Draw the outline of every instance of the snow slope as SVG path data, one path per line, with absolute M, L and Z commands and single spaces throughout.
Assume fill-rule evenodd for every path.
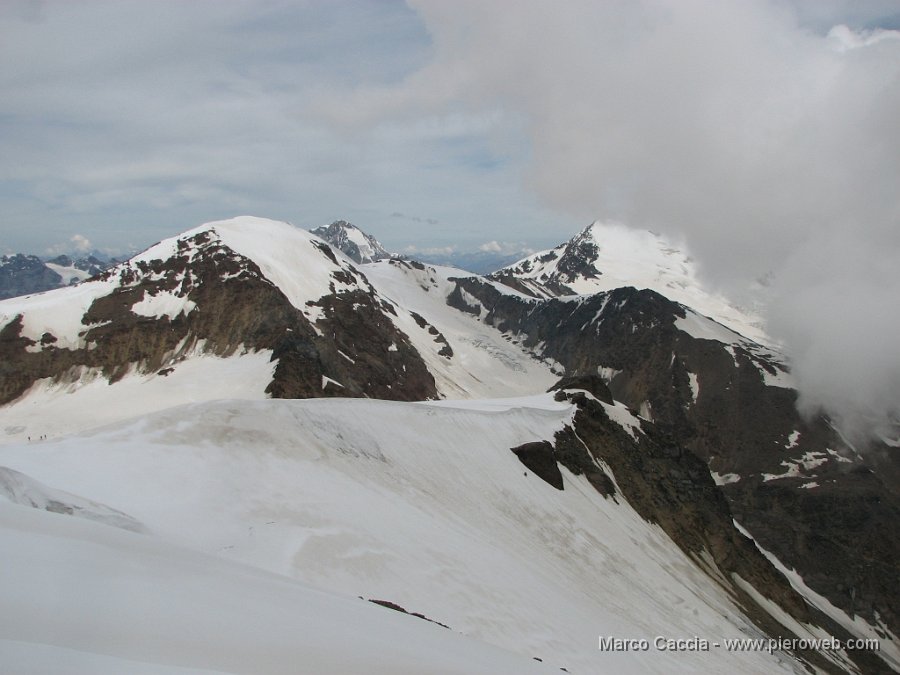
M 598 636 L 640 638 L 701 636 L 710 639 L 758 635 L 728 598 L 658 527 L 646 523 L 625 502 L 605 499 L 584 480 L 562 469 L 566 490 L 558 492 L 524 468 L 509 448 L 549 437 L 572 417 L 573 409 L 548 395 L 515 401 L 411 404 L 358 399 L 227 401 L 180 406 L 80 436 L 0 448 L 0 464 L 42 483 L 128 514 L 155 534 L 142 539 L 90 523 L 62 524 L 67 516 L 16 512 L 4 521 L 3 546 L 15 554 L 2 581 L 2 639 L 47 644 L 126 659 L 227 670 L 239 664 L 247 672 L 276 672 L 292 638 L 314 658 L 368 659 L 377 646 L 347 638 L 359 632 L 349 619 L 336 629 L 330 619 L 339 604 L 284 582 L 283 576 L 348 597 L 387 600 L 449 626 L 450 630 L 574 673 L 626 672 L 790 672 L 789 663 L 764 653 L 646 651 L 616 654 L 597 650 Z M 363 625 L 362 631 L 384 649 L 385 672 L 392 672 L 393 647 L 420 650 L 418 631 L 397 638 Z M 194 549 L 194 554 L 162 553 L 170 546 Z M 236 659 L 211 660 L 219 648 Z M 470 668 L 468 672 L 503 672 L 501 668 Z M 62 527 L 92 528 L 71 536 Z M 91 616 L 83 630 L 73 616 Z M 190 634 L 188 642 L 166 638 Z M 25 661 L 44 657 L 29 651 Z M 420 672 L 443 672 L 429 665 Z
M 499 271 L 498 275 L 508 273 L 529 283 L 529 287 L 546 295 L 551 295 L 546 289 L 546 282 L 557 280 L 577 294 L 591 294 L 627 286 L 653 290 L 723 324 L 744 336 L 764 344 L 772 341 L 764 333 L 762 318 L 754 309 L 735 305 L 722 295 L 708 291 L 700 280 L 696 264 L 684 250 L 652 232 L 635 230 L 622 225 L 596 221 L 586 228 L 572 240 L 551 250 L 538 252 Z M 601 274 L 594 276 L 580 274 L 570 281 L 559 266 L 565 255 L 581 257 Z
M 195 353 L 189 354 L 167 375 L 132 372 L 111 386 L 98 370 L 85 369 L 70 381 L 54 382 L 49 379 L 40 380 L 23 396 L 11 404 L 0 407 L 0 444 L 36 440 L 42 436 L 53 438 L 140 416 L 176 405 L 224 398 L 263 399 L 275 367 L 270 350 L 244 353 L 241 349 L 227 359 L 203 353 L 201 344 Z
M 348 673 L 396 674 L 445 673 L 550 673 L 553 669 L 414 618 L 365 602 L 315 590 L 302 583 L 144 536 L 91 522 L 16 505 L 0 504 L 0 538 L 4 546 L 3 573 L 0 577 L 0 661 L 3 672 L 21 675 L 42 673 L 100 675 L 142 674 L 165 675 L 208 673 L 344 675 Z
M 439 393 L 449 398 L 492 398 L 502 396 L 518 396 L 544 391 L 559 379 L 563 371 L 550 362 L 539 361 L 494 328 L 465 313 L 446 305 L 447 297 L 455 286 L 450 278 L 475 276 L 454 268 L 425 265 L 418 267 L 402 262 L 384 260 L 361 266 L 361 270 L 382 295 L 407 311 L 392 317 L 399 329 L 408 335 L 435 378 Z M 440 356 L 432 334 L 418 326 L 409 312 L 418 313 L 443 334 L 455 354 L 449 359 Z M 494 286 L 506 293 L 515 292 L 499 284 Z

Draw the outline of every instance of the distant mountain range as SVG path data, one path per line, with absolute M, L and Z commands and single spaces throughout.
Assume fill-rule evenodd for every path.
M 61 255 L 43 260 L 35 255 L 15 254 L 0 256 L 0 299 L 8 298 L 42 292 L 79 282 L 98 274 L 117 263 L 117 259 L 97 256 L 93 254 L 75 259 L 67 255 Z
M 287 618 L 319 628 L 319 618 L 356 616 L 330 635 L 374 625 L 368 610 L 355 614 L 346 599 L 375 600 L 392 618 L 383 629 L 385 663 L 405 663 L 403 630 L 394 613 L 415 624 L 409 636 L 450 629 L 514 655 L 495 663 L 498 672 L 556 672 L 695 672 L 885 672 L 900 668 L 900 590 L 896 584 L 900 545 L 900 462 L 891 438 L 865 454 L 846 441 L 827 417 L 801 418 L 787 356 L 769 344 L 754 314 L 703 288 L 688 257 L 659 236 L 593 223 L 563 245 L 528 257 L 487 276 L 392 256 L 374 239 L 343 220 L 310 232 L 277 221 L 244 217 L 197 226 L 73 286 L 0 302 L 0 517 L 0 543 L 15 553 L 0 600 L 16 616 L 18 642 L 145 661 L 151 657 L 121 637 L 115 617 L 161 617 L 207 592 L 189 580 L 210 576 L 215 602 L 190 614 L 205 655 L 226 630 L 228 654 L 256 653 L 267 640 L 235 629 L 231 612 L 261 617 L 271 636 Z M 776 639 L 783 649 L 733 651 L 721 647 L 619 654 L 597 649 L 597 635 L 629 638 Z M 137 587 L 153 588 L 152 598 L 136 593 L 130 609 L 96 605 L 92 595 L 73 591 L 90 579 L 92 564 Z M 213 655 L 190 663 L 171 651 L 177 625 L 161 620 L 157 662 L 223 671 Z M 459 643 L 460 661 L 440 661 L 450 672 L 494 672 L 490 659 L 470 643 Z M 808 648 L 783 641 L 827 638 L 879 640 L 878 649 Z M 342 653 L 323 656 L 333 673 L 367 671 L 349 639 Z M 310 586 L 321 591 L 315 603 L 273 614 L 273 597 L 308 598 Z M 405 672 L 438 671 L 437 652 L 417 651 Z M 66 575 L 55 613 L 45 599 L 47 575 Z M 231 611 L 218 594 L 238 577 L 249 584 Z M 311 649 L 298 628 L 299 653 Z

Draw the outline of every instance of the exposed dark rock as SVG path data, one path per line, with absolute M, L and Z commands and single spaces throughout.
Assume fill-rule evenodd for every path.
M 546 441 L 538 441 L 524 444 L 511 449 L 521 462 L 536 475 L 558 490 L 564 490 L 563 480 L 554 453 L 554 446 Z
M 786 370 L 772 352 L 748 340 L 728 346 L 715 340 L 695 338 L 677 328 L 675 322 L 687 310 L 654 292 L 625 288 L 571 300 L 532 300 L 502 292 L 484 280 L 464 278 L 454 280 L 460 293 L 452 294 L 449 303 L 462 309 L 478 301 L 483 321 L 513 335 L 528 349 L 559 362 L 570 377 L 596 376 L 600 370 L 616 373 L 607 384 L 613 397 L 665 426 L 673 441 L 661 444 L 660 452 L 682 453 L 699 460 L 704 470 L 732 476 L 734 481 L 713 490 L 726 497 L 737 519 L 762 546 L 799 573 L 812 588 L 851 615 L 858 614 L 873 624 L 882 621 L 896 634 L 900 634 L 900 586 L 889 581 L 900 577 L 900 486 L 888 478 L 900 475 L 900 454 L 886 447 L 867 453 L 865 460 L 844 442 L 824 417 L 804 421 L 796 410 L 796 390 L 767 384 L 765 375 Z M 876 473 L 854 474 L 851 468 L 870 462 Z M 692 391 L 692 377 L 700 391 Z
M 369 599 L 370 602 L 395 611 L 422 619 L 440 626 L 449 630 L 449 626 L 429 618 L 421 613 L 414 612 L 410 612 L 401 606 L 391 601 L 375 599 Z
M 555 435 L 554 442 L 554 455 L 559 462 L 575 475 L 584 475 L 591 484 L 604 498 L 611 497 L 615 500 L 616 491 L 615 485 L 609 476 L 599 467 L 590 453 L 588 448 L 571 427 L 567 426 Z M 581 405 L 586 403 L 587 399 L 579 391 L 572 395 L 572 401 Z
M 418 313 L 411 311 L 410 314 L 420 328 L 425 329 L 433 336 L 436 343 L 443 345 L 438 354 L 447 358 L 452 358 L 454 353 L 445 337 L 436 327 L 431 324 Z
M 463 312 L 476 316 L 480 316 L 481 310 L 480 306 L 469 304 L 462 294 L 462 290 L 460 285 L 457 285 L 449 295 L 447 299 L 448 305 Z
M 327 339 L 315 342 L 324 366 L 336 375 L 328 375 L 343 385 L 340 396 L 362 396 L 392 400 L 421 400 L 438 397 L 434 380 L 421 357 L 404 334 L 388 319 L 370 294 L 360 290 L 327 296 L 317 303 L 324 310 L 325 318 L 316 323 Z M 355 362 L 351 366 L 339 351 L 351 356 Z
M 603 379 L 597 375 L 591 374 L 584 375 L 565 377 L 558 381 L 549 391 L 580 389 L 587 391 L 600 400 L 611 405 L 613 404 L 613 398 L 608 387 Z
M 711 578 L 725 581 L 726 589 L 735 596 L 749 618 L 770 637 L 796 637 L 777 621 L 734 581 L 735 575 L 749 583 L 763 595 L 777 604 L 799 622 L 821 626 L 841 640 L 852 637 L 843 628 L 805 602 L 754 545 L 735 528 L 728 501 L 712 480 L 704 462 L 690 452 L 671 452 L 677 443 L 670 429 L 647 422 L 642 423 L 643 431 L 636 440 L 609 418 L 600 404 L 577 393 L 560 392 L 559 396 L 568 396 L 579 406 L 569 435 L 590 453 L 592 463 L 596 460 L 608 466 L 625 499 L 643 518 L 660 526 L 674 542 L 703 568 L 712 560 L 718 573 Z M 874 652 L 850 652 L 850 657 L 866 672 L 883 672 L 886 666 Z M 797 655 L 819 668 L 833 673 L 840 670 L 816 651 L 802 650 Z M 556 447 L 558 457 L 563 440 L 558 434 Z

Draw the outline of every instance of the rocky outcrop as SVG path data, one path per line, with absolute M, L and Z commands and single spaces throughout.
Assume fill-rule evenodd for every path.
M 843 641 L 852 637 L 847 631 L 806 602 L 747 538 L 733 524 L 734 515 L 728 500 L 712 479 L 704 461 L 679 444 L 677 436 L 665 425 L 642 421 L 640 433 L 633 436 L 612 419 L 601 402 L 582 387 L 558 387 L 557 399 L 576 403 L 578 407 L 572 425 L 557 433 L 553 445 L 544 441 L 542 473 L 548 473 L 547 458 L 564 456 L 574 446 L 583 457 L 581 464 L 607 481 L 589 480 L 604 497 L 623 499 L 645 519 L 660 526 L 672 540 L 733 597 L 748 617 L 767 635 L 774 638 L 799 638 L 764 606 L 744 590 L 738 580 L 743 580 L 802 624 L 819 626 Z M 842 654 L 825 654 L 812 650 L 798 650 L 795 655 L 825 672 L 841 672 L 846 665 Z M 864 672 L 890 672 L 876 652 L 849 652 L 854 664 Z
M 533 300 L 500 291 L 486 280 L 458 279 L 450 303 L 464 301 L 470 312 L 476 309 L 484 321 L 513 336 L 540 357 L 556 359 L 571 376 L 605 376 L 612 396 L 664 426 L 676 445 L 693 458 L 707 475 L 713 471 L 721 486 L 707 481 L 709 489 L 726 499 L 737 519 L 761 545 L 799 573 L 809 586 L 849 614 L 861 616 L 874 625 L 881 623 L 900 635 L 899 590 L 892 580 L 900 577 L 900 497 L 897 486 L 880 477 L 896 475 L 898 456 L 886 447 L 862 455 L 847 444 L 824 417 L 804 421 L 796 411 L 796 391 L 785 386 L 786 368 L 775 353 L 736 335 L 733 343 L 693 336 L 677 327 L 690 311 L 656 293 L 626 288 L 579 298 Z
M 563 480 L 555 454 L 555 447 L 547 441 L 539 441 L 523 444 L 510 450 L 517 456 L 524 466 L 550 485 L 558 490 L 564 490 Z

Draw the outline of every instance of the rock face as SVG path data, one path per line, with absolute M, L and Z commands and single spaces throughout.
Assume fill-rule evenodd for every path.
M 0 299 L 10 298 L 33 293 L 37 293 L 56 288 L 62 285 L 62 277 L 44 264 L 38 257 L 32 255 L 17 254 L 10 256 L 0 256 Z
M 613 396 L 665 430 L 671 439 L 717 479 L 718 487 L 706 485 L 725 497 L 735 518 L 761 545 L 802 576 L 806 584 L 849 614 L 900 633 L 897 562 L 900 558 L 900 495 L 895 484 L 886 479 L 897 472 L 897 455 L 886 447 L 862 455 L 847 444 L 824 417 L 808 421 L 799 416 L 789 374 L 779 355 L 651 291 L 622 288 L 606 293 L 563 299 L 530 299 L 501 292 L 488 281 L 472 278 L 456 279 L 457 289 L 447 300 L 517 339 L 540 356 L 558 361 L 570 376 L 604 377 Z M 695 484 L 695 475 L 684 479 Z
M 361 264 L 392 257 L 376 239 L 347 221 L 339 220 L 328 225 L 313 229 L 311 232 L 325 241 L 355 262 Z
M 577 455 L 593 486 L 608 499 L 624 498 L 646 521 L 658 524 L 683 550 L 734 596 L 748 617 L 769 636 L 789 639 L 800 637 L 773 618 L 768 609 L 746 591 L 745 582 L 786 611 L 801 624 L 821 626 L 843 641 L 852 637 L 846 630 L 806 602 L 750 541 L 733 524 L 734 517 L 727 498 L 716 486 L 704 461 L 681 445 L 677 436 L 665 425 L 639 420 L 634 428 L 617 421 L 616 406 L 605 402 L 586 388 L 586 384 L 602 395 L 600 388 L 589 379 L 568 378 L 557 385 L 557 399 L 577 403 L 578 409 L 572 424 L 556 434 L 555 444 L 529 444 L 513 450 L 522 458 L 523 448 L 540 457 L 540 475 L 552 475 L 551 456 L 570 468 L 564 458 Z M 849 652 L 850 659 L 865 672 L 888 671 L 876 652 Z M 794 654 L 817 668 L 834 672 L 841 671 L 831 659 L 842 657 L 831 653 L 828 660 L 815 650 L 800 650 Z
M 397 310 L 377 294 L 362 274 L 349 264 L 339 262 L 327 245 L 305 235 L 292 243 L 305 258 L 296 262 L 318 271 L 319 289 L 309 289 L 309 298 L 301 309 L 253 261 L 227 245 L 215 227 L 209 227 L 157 245 L 139 256 L 78 287 L 54 292 L 60 295 L 0 306 L 0 404 L 14 400 L 40 379 L 62 380 L 79 377 L 85 370 L 99 370 L 112 384 L 129 372 L 153 373 L 177 367 L 182 360 L 198 352 L 225 357 L 241 351 L 270 350 L 277 367 L 266 392 L 275 397 L 362 396 L 414 401 L 436 397 L 434 381 L 409 339 L 389 319 Z M 69 322 L 44 315 L 40 309 L 58 298 L 59 307 L 79 302 L 84 306 Z M 286 236 L 283 228 L 273 234 Z

